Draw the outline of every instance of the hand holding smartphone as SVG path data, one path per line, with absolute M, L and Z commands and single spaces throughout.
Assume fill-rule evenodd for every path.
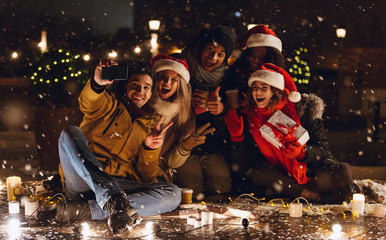
M 106 66 L 102 66 L 102 80 L 127 80 L 128 78 L 128 67 L 125 63 L 125 65 L 116 65 Z

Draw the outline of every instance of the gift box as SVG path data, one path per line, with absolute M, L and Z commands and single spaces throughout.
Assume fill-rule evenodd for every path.
M 303 146 L 309 139 L 309 135 L 306 129 L 296 123 L 296 122 L 279 110 L 278 109 L 271 117 L 260 129 L 260 131 L 263 137 L 276 147 L 279 148 L 283 147 L 283 144 L 287 141 L 293 140 L 295 137 L 299 143 Z

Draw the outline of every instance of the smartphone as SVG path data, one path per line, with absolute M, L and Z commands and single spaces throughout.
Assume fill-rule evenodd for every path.
M 127 80 L 128 78 L 128 66 L 126 65 L 112 65 L 114 66 L 110 66 L 102 67 L 102 80 Z

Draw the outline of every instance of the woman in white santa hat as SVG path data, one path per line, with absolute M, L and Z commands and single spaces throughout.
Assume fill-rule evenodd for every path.
M 266 63 L 249 77 L 248 83 L 249 87 L 248 98 L 249 103 L 247 107 L 245 123 L 242 116 L 238 117 L 235 110 L 231 110 L 226 114 L 225 118 L 234 148 L 233 165 L 233 185 L 248 192 L 255 192 L 259 195 L 263 194 L 267 197 L 304 197 L 311 201 L 327 203 L 340 203 L 344 201 L 349 201 L 352 194 L 350 187 L 350 182 L 352 174 L 352 168 L 350 164 L 337 162 L 332 156 L 330 151 L 322 122 L 315 118 L 311 121 L 315 126 L 307 125 L 311 127 L 308 131 L 310 139 L 305 145 L 300 144 L 297 138 L 290 134 L 286 136 L 277 132 L 282 138 L 282 147 L 276 147 L 263 136 L 260 129 L 271 117 L 275 112 L 279 110 L 293 120 L 298 126 L 302 126 L 294 102 L 298 102 L 300 97 L 292 78 L 283 68 Z M 246 179 L 251 179 L 250 185 L 248 185 Z M 311 115 L 308 111 L 305 115 Z
M 164 117 L 163 125 L 173 121 L 173 125 L 166 131 L 163 145 L 161 149 L 159 162 L 160 170 L 158 180 L 172 182 L 173 173 L 173 169 L 177 168 L 184 164 L 186 160 L 190 155 L 190 150 L 196 146 L 205 142 L 205 135 L 214 131 L 213 127 L 208 129 L 209 123 L 200 128 L 195 131 L 195 116 L 191 107 L 191 87 L 189 83 L 190 77 L 186 60 L 164 55 L 159 55 L 150 60 L 155 73 L 155 87 L 150 103 L 153 109 L 159 114 Z

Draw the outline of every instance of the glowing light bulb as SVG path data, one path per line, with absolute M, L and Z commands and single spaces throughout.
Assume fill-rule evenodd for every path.
M 136 46 L 134 50 L 135 53 L 139 54 L 141 52 L 141 48 L 138 46 Z
M 19 57 L 17 56 L 19 56 L 17 52 L 13 52 L 11 55 L 12 58 L 15 59 Z
M 340 224 L 334 224 L 332 227 L 333 232 L 336 234 L 342 233 L 341 232 L 342 228 Z
M 82 231 L 82 235 L 87 236 L 91 235 L 90 234 L 90 228 L 88 223 L 87 222 L 83 222 L 82 224 L 81 222 Z
M 85 61 L 89 61 L 90 59 L 90 55 L 87 54 L 83 56 L 83 58 Z

